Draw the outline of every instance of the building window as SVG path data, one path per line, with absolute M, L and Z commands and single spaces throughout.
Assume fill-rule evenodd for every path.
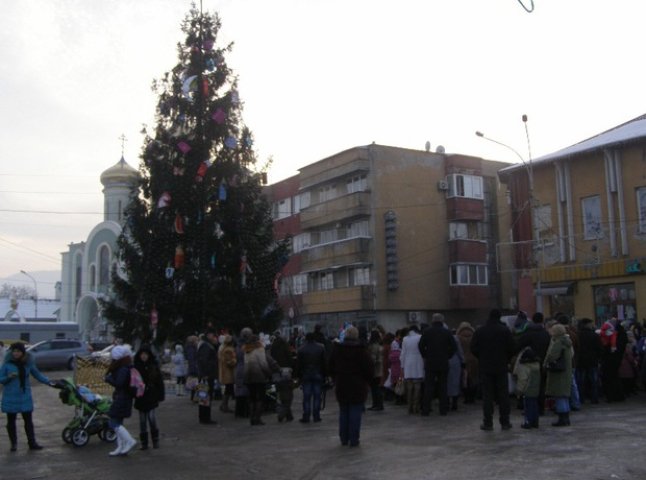
M 370 267 L 362 267 L 360 268 L 355 268 L 351 269 L 352 285 L 356 286 L 363 285 L 370 285 Z
M 552 216 L 551 205 L 548 204 L 535 207 L 533 211 L 533 223 L 534 231 L 540 233 L 542 239 L 547 235 L 552 235 Z
M 369 222 L 366 220 L 360 221 L 351 223 L 347 225 L 346 230 L 346 238 L 359 237 L 369 237 Z
M 599 195 L 592 196 L 582 199 L 583 222 L 584 240 L 592 240 L 602 238 L 603 234 L 601 226 L 601 203 Z
M 292 277 L 293 285 L 293 294 L 299 295 L 308 291 L 307 274 L 297 274 Z
M 367 190 L 367 179 L 365 174 L 363 175 L 358 175 L 352 177 L 347 180 L 347 193 L 349 194 L 353 193 Z
M 320 272 L 318 275 L 318 290 L 329 290 L 334 288 L 334 280 L 332 272 Z
M 337 194 L 336 191 L 336 186 L 332 184 L 333 185 L 328 185 L 324 186 L 319 189 L 319 202 L 321 203 L 336 198 Z
M 488 285 L 488 268 L 486 265 L 476 264 L 455 264 L 450 266 L 450 285 Z
M 300 210 L 304 209 L 310 206 L 311 202 L 311 195 L 309 191 L 305 191 L 307 192 L 303 192 L 298 195 L 299 199 L 299 204 Z
M 94 291 L 96 286 L 96 269 L 95 265 L 91 265 L 89 274 L 90 278 L 90 290 Z
M 448 197 L 460 197 L 482 199 L 483 197 L 483 180 L 481 176 L 468 175 L 464 174 L 452 174 L 447 176 L 448 188 L 449 186 Z
M 595 319 L 598 326 L 610 318 L 615 317 L 620 321 L 634 321 L 637 319 L 636 312 L 636 292 L 634 283 L 626 283 L 622 284 L 612 284 L 593 286 L 595 309 Z
M 291 215 L 291 199 L 284 199 L 273 203 L 273 220 L 277 220 L 285 218 Z
M 330 229 L 328 230 L 323 230 L 319 231 L 319 244 L 323 244 L 332 242 L 337 240 L 338 238 L 336 229 Z
M 309 232 L 305 232 L 297 235 L 293 237 L 292 246 L 293 244 L 293 252 L 298 253 L 304 249 L 309 248 L 311 244 L 311 236 Z
M 637 202 L 639 222 L 639 233 L 646 233 L 646 187 L 640 187 L 636 189 L 637 198 Z
M 297 214 L 300 212 L 301 208 L 301 199 L 300 195 L 296 195 L 291 198 L 293 207 L 292 212 L 293 214 Z
M 468 228 L 467 223 L 463 222 L 449 222 L 449 237 L 451 240 L 460 239 L 465 239 L 469 238 L 468 235 Z
M 110 253 L 109 249 L 105 244 L 100 248 L 99 255 L 99 286 L 101 287 L 108 286 L 109 282 L 110 272 Z

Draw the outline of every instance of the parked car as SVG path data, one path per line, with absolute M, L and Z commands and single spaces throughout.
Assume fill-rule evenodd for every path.
M 87 343 L 79 340 L 69 339 L 53 339 L 37 343 L 28 348 L 27 351 L 34 359 L 38 368 L 63 368 L 74 369 L 74 359 L 76 355 L 87 355 L 89 351 L 89 347 Z

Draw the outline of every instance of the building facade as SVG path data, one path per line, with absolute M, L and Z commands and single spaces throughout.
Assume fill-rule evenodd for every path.
M 116 263 L 116 242 L 122 230 L 125 210 L 138 181 L 138 172 L 124 161 L 123 156 L 121 160 L 101 174 L 101 182 L 104 187 L 104 220 L 93 228 L 84 242 L 70 243 L 68 251 L 61 253 L 62 261 L 61 321 L 78 323 L 82 339 L 95 339 L 103 337 L 107 334 L 107 322 L 102 318 L 99 299 L 110 294 L 111 272 Z
M 506 206 L 505 198 L 498 187 L 497 170 L 509 164 L 467 156 L 374 145 L 350 149 L 301 168 L 299 172 L 299 190 L 296 199 L 300 232 L 293 236 L 293 252 L 299 256 L 300 272 L 292 274 L 292 289 L 301 295 L 298 323 L 309 329 L 314 324 L 322 324 L 330 334 L 347 322 L 371 327 L 379 323 L 392 332 L 412 322 L 428 322 L 432 313 L 443 312 L 451 325 L 463 320 L 482 322 L 491 307 L 500 307 L 504 297 L 495 268 L 495 250 L 500 234 L 499 206 Z
M 541 311 L 549 316 L 561 311 L 578 318 L 587 317 L 595 320 L 597 324 L 612 316 L 628 321 L 641 320 L 646 314 L 646 166 L 646 116 L 642 116 L 572 146 L 537 159 L 527 165 L 516 165 L 500 170 L 500 180 L 507 185 L 512 205 L 510 229 L 513 239 L 498 250 L 504 252 L 501 271 L 512 278 L 513 288 L 522 308 L 530 312 Z

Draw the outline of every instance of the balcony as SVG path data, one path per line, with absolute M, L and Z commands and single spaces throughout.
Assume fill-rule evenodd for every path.
M 312 247 L 301 252 L 301 267 L 303 271 L 318 270 L 340 265 L 348 265 L 358 263 L 367 263 L 371 262 L 370 251 L 371 238 L 359 237 L 346 240 L 337 241 L 327 244 Z
M 482 199 L 478 199 L 462 197 L 451 197 L 446 199 L 447 213 L 447 221 L 462 220 L 469 220 L 480 221 L 484 220 L 484 202 Z
M 309 314 L 328 313 L 343 312 L 365 310 L 372 310 L 374 307 L 374 287 L 370 285 L 364 285 L 352 287 L 327 290 L 303 293 L 303 314 Z
M 334 199 L 305 208 L 300 213 L 300 221 L 301 229 L 305 230 L 357 217 L 370 215 L 370 192 L 366 191 L 362 191 L 341 196 Z
M 479 240 L 459 239 L 449 240 L 449 263 L 485 263 L 487 260 L 487 246 L 486 242 Z

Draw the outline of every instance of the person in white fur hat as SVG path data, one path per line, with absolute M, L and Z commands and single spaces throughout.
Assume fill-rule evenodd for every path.
M 133 399 L 130 389 L 130 371 L 132 367 L 132 353 L 129 346 L 123 345 L 117 345 L 112 349 L 111 356 L 112 360 L 105 378 L 106 382 L 115 387 L 113 394 L 113 401 L 108 413 L 110 426 L 115 432 L 117 436 L 117 448 L 109 453 L 110 456 L 126 455 L 137 443 L 123 425 L 123 420 L 131 416 Z

